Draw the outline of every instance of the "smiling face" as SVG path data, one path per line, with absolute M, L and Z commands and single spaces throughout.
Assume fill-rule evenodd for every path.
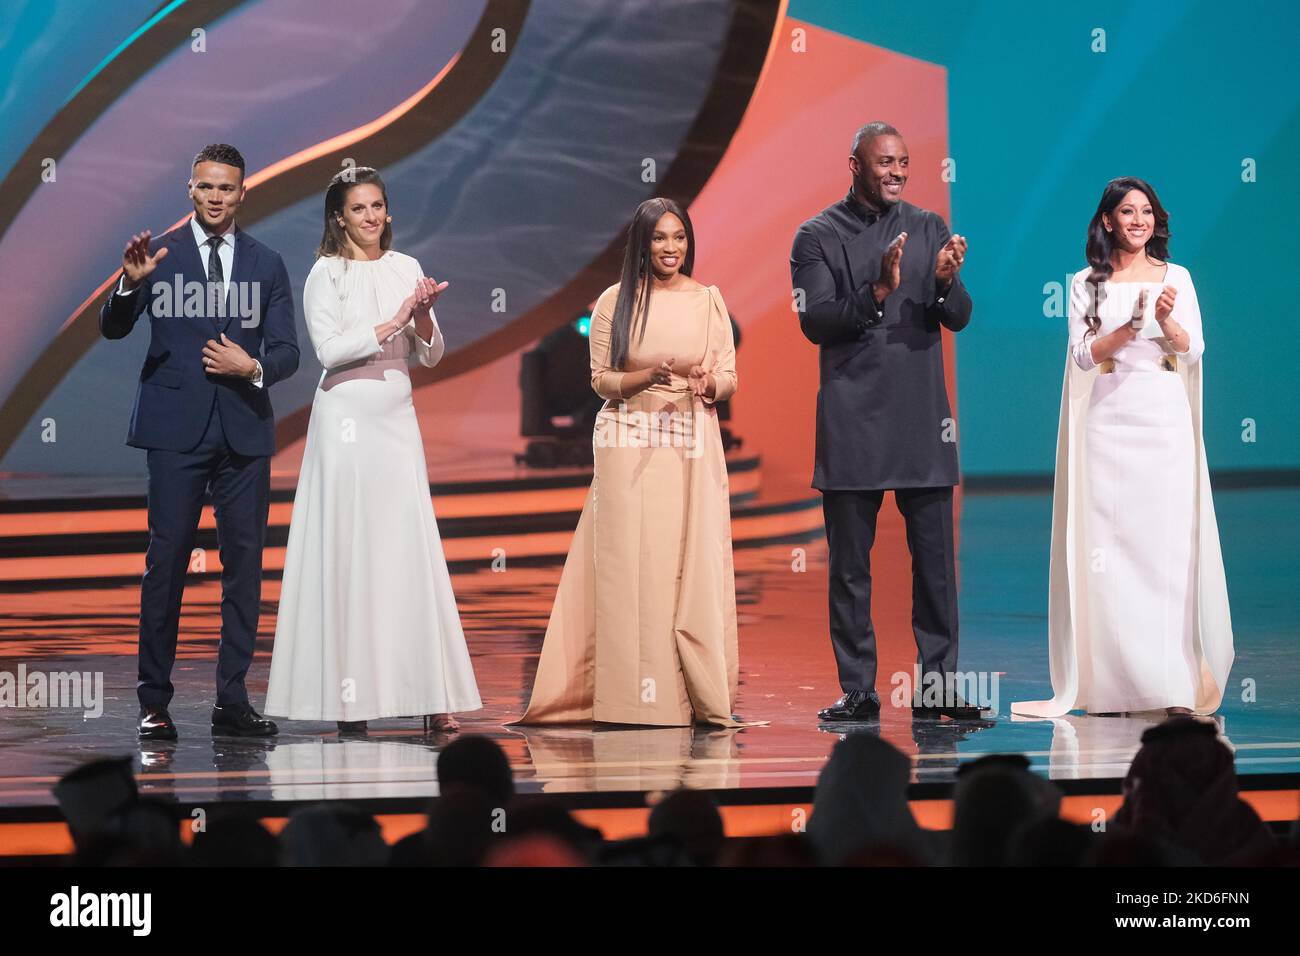
M 1155 226 L 1155 216 L 1152 204 L 1148 196 L 1140 190 L 1134 189 L 1126 193 L 1112 213 L 1103 214 L 1103 225 L 1111 231 L 1116 247 L 1128 252 L 1135 252 L 1143 250 L 1154 234 Z
M 665 213 L 656 223 L 651 239 L 650 245 L 651 267 L 660 280 L 669 280 L 675 276 L 685 260 L 688 248 L 688 241 L 684 224 L 674 213 Z
M 233 221 L 238 208 L 244 197 L 245 191 L 242 174 L 238 167 L 213 161 L 203 161 L 194 166 L 188 185 L 189 195 L 194 204 L 196 220 L 211 234 L 223 234 Z
M 893 134 L 880 134 L 862 143 L 857 154 L 850 156 L 849 163 L 853 178 L 855 192 L 872 206 L 882 209 L 899 203 L 908 175 L 909 158 L 906 146 L 901 137 Z
M 345 195 L 341 213 L 342 225 L 351 244 L 362 250 L 371 251 L 379 247 L 386 223 L 387 211 L 386 203 L 382 190 L 372 182 L 352 186 Z

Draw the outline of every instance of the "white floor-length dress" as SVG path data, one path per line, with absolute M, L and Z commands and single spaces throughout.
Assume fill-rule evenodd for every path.
M 433 342 L 421 341 L 412 323 L 387 343 L 378 343 L 373 327 L 391 319 L 423 274 L 417 260 L 391 250 L 375 261 L 320 257 L 305 282 L 304 309 L 311 340 L 324 371 L 315 394 L 291 519 L 265 712 L 291 719 L 352 721 L 473 711 L 481 704 L 432 507 L 425 456 L 412 396 L 407 360 L 411 355 L 430 368 L 441 358 L 445 345 L 435 319 Z
M 1229 605 L 1201 426 L 1202 322 L 1195 290 L 1187 269 L 1169 262 L 1163 282 L 1107 283 L 1097 311 L 1100 337 L 1131 321 L 1142 291 L 1146 291 L 1146 330 L 1100 366 L 1093 359 L 1085 317 L 1091 305 L 1083 270 L 1073 278 L 1070 300 L 1070 347 L 1062 399 L 1054 494 L 1049 603 L 1049 639 L 1053 700 L 1012 703 L 1013 714 L 1053 718 L 1080 707 L 1091 713 L 1139 712 L 1179 706 L 1211 714 L 1220 704 L 1234 656 Z M 1178 290 L 1172 317 L 1189 335 L 1189 351 L 1177 354 L 1160 334 L 1153 307 L 1165 284 Z

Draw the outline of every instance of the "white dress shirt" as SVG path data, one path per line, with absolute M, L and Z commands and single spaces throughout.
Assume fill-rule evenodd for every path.
M 235 229 L 232 221 L 221 236 L 218 253 L 223 272 L 223 297 L 227 294 L 233 266 Z M 213 236 L 202 228 L 195 217 L 191 217 L 190 226 L 200 253 L 205 276 L 208 274 L 211 248 L 207 241 Z

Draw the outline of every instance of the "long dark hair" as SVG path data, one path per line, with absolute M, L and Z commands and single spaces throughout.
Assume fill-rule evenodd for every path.
M 1109 280 L 1114 270 L 1111 258 L 1115 248 L 1114 235 L 1106 230 L 1103 217 L 1107 215 L 1112 216 L 1129 191 L 1138 190 L 1147 197 L 1152 207 L 1155 228 L 1145 246 L 1145 252 L 1149 259 L 1167 260 L 1170 234 L 1168 226 L 1169 216 L 1150 184 L 1140 178 L 1127 176 L 1113 179 L 1106 185 L 1096 211 L 1088 227 L 1085 254 L 1091 270 L 1085 281 L 1089 299 L 1089 306 L 1086 318 L 1089 333 L 1096 334 L 1100 326 L 1098 309 L 1105 296 L 1104 283 Z
M 350 167 L 335 173 L 327 188 L 324 205 L 324 232 L 316 253 L 317 257 L 336 256 L 350 259 L 345 228 L 338 223 L 338 218 L 342 216 L 348 192 L 355 186 L 369 184 L 377 186 L 383 196 L 386 209 L 388 208 L 388 198 L 384 182 L 377 171 L 370 167 Z M 392 242 L 392 232 L 391 223 L 386 221 L 380 237 L 380 248 L 385 251 L 390 249 Z
M 695 250 L 693 227 L 689 216 L 683 207 L 670 198 L 653 198 L 642 202 L 637 209 L 628 230 L 618 295 L 613 315 L 609 362 L 611 368 L 622 369 L 627 360 L 632 334 L 635 312 L 638 342 L 644 335 L 649 308 L 653 271 L 651 261 L 651 244 L 656 224 L 666 214 L 671 213 L 681 220 L 685 231 L 688 247 L 679 271 L 688 277 L 692 273 Z

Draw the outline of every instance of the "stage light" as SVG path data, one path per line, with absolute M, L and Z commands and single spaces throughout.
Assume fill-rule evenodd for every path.
M 541 468 L 589 466 L 593 463 L 591 438 L 596 416 L 603 402 L 591 388 L 589 337 L 591 318 L 590 310 L 586 310 L 543 338 L 535 349 L 522 354 L 519 381 L 521 392 L 521 436 L 530 439 L 523 454 L 516 456 L 518 462 Z

